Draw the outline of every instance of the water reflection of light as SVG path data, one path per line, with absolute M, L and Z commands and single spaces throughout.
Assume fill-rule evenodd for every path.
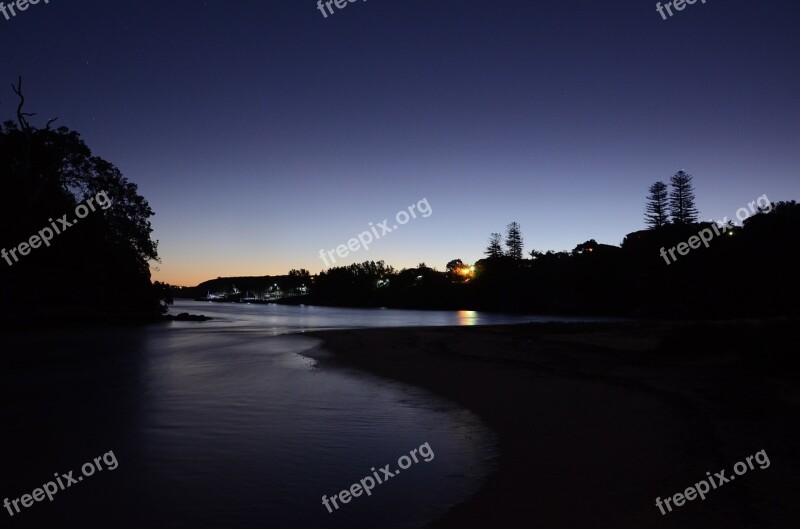
M 458 315 L 459 325 L 477 325 L 478 316 L 476 311 L 460 310 L 462 311 L 458 311 Z

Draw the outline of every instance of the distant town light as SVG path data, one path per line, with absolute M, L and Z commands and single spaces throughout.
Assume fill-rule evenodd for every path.
M 456 272 L 460 275 L 466 278 L 468 278 L 473 276 L 475 271 L 475 267 L 473 266 L 462 266 L 457 269 Z

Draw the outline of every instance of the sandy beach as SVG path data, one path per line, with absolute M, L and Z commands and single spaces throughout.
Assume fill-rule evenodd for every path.
M 498 434 L 499 453 L 498 469 L 475 496 L 428 527 L 433 529 L 466 528 L 685 527 L 788 528 L 800 518 L 800 508 L 796 502 L 798 461 L 794 433 L 800 414 L 800 397 L 796 371 L 752 361 L 752 351 L 738 351 L 725 346 L 707 348 L 692 333 L 671 324 L 551 324 L 481 327 L 393 329 L 372 329 L 311 333 L 324 341 L 317 356 L 325 366 L 345 365 L 427 389 L 476 413 Z M 729 477 L 735 464 L 762 450 L 770 457 L 768 469 L 757 466 L 700 498 L 661 514 L 655 498 L 667 498 L 724 469 Z

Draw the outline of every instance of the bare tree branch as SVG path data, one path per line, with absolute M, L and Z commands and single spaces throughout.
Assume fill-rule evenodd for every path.
M 29 132 L 29 125 L 25 117 L 34 115 L 22 112 L 23 106 L 24 108 L 25 98 L 22 91 L 22 78 L 20 74 L 16 87 L 12 82 L 12 88 L 15 93 L 19 98 L 19 103 L 17 109 L 17 113 L 18 121 L 23 130 L 28 134 Z

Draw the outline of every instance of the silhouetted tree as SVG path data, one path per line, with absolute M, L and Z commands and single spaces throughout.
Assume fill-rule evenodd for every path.
M 457 279 L 459 270 L 463 268 L 465 263 L 460 259 L 454 259 L 447 263 L 446 268 L 446 273 L 448 274 L 448 278 L 452 280 Z
M 695 206 L 695 199 L 692 181 L 692 176 L 682 170 L 671 177 L 671 185 L 672 187 L 669 198 L 669 202 L 672 220 L 676 224 L 689 224 L 696 223 L 698 218 L 699 214 Z
M 150 278 L 150 261 L 158 261 L 157 242 L 151 239 L 152 230 L 149 219 L 154 214 L 148 203 L 114 165 L 94 155 L 78 134 L 65 127 L 51 130 L 52 118 L 43 129 L 35 126 L 28 120 L 36 114 L 24 111 L 25 100 L 21 80 L 12 88 L 19 99 L 16 121 L 5 121 L 0 127 L 0 174 L 6 194 L 13 197 L 0 211 L 0 247 L 12 247 L 48 225 L 55 224 L 51 219 L 63 214 L 65 219 L 71 219 L 49 244 L 33 253 L 22 262 L 0 271 L 0 314 L 8 308 L 15 314 L 42 314 L 44 318 L 85 319 L 96 317 L 150 317 L 164 311 L 168 288 L 152 284 Z M 88 199 L 97 199 L 97 208 L 93 206 L 88 217 L 76 221 L 74 213 L 79 204 L 93 204 Z M 73 310 L 68 307 L 79 307 L 85 310 Z
M 458 269 L 464 266 L 463 260 L 459 259 L 454 259 L 447 263 L 446 268 L 447 271 L 450 272 Z
M 518 261 L 523 259 L 523 241 L 520 226 L 517 222 L 512 222 L 507 226 L 506 241 L 507 250 L 506 255 L 512 259 Z
M 668 190 L 667 185 L 663 182 L 659 181 L 650 186 L 647 198 L 645 221 L 648 226 L 653 229 L 662 227 L 668 223 Z
M 295 290 L 302 287 L 308 287 L 311 283 L 311 275 L 309 271 L 305 269 L 291 269 L 288 274 L 288 278 L 283 282 L 287 290 Z
M 500 233 L 491 233 L 488 246 L 484 253 L 488 258 L 493 259 L 498 258 L 503 256 L 502 242 L 502 237 Z

